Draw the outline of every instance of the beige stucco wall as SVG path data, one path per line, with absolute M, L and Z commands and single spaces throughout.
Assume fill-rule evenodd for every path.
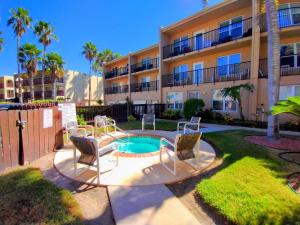
M 78 104 L 87 104 L 89 96 L 89 77 L 87 74 L 81 73 L 77 71 L 66 70 L 65 72 L 64 79 L 64 88 L 65 98 L 69 98 L 71 102 L 75 102 Z M 91 97 L 91 103 L 93 104 L 97 104 L 96 101 L 100 99 L 104 100 L 103 99 L 103 90 L 102 77 L 96 76 L 92 76 L 91 79 L 91 88 L 92 92 Z

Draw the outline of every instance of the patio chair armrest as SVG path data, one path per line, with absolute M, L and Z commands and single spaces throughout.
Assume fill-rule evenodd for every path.
M 81 136 L 86 137 L 87 135 L 86 129 L 84 128 L 80 128 L 76 127 L 78 128 L 71 128 L 67 131 L 70 133 L 70 136 Z
M 111 151 L 116 150 L 118 151 L 119 149 L 119 145 L 116 143 L 111 143 L 107 145 L 100 148 L 98 148 L 99 155 L 100 153 L 103 154 L 104 154 Z M 113 148 L 115 145 L 116 147 L 115 149 Z
M 116 121 L 112 119 L 107 119 L 108 125 L 111 126 L 115 126 L 116 125 Z
M 173 147 L 175 147 L 174 143 L 173 143 L 167 139 L 162 137 L 160 140 L 160 146 L 166 146 L 162 144 L 164 140 L 166 142 Z
M 89 129 L 93 130 L 95 128 L 91 125 L 78 125 L 77 128 L 82 128 Z

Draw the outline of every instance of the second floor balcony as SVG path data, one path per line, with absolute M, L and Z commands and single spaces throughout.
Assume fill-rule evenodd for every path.
M 104 91 L 105 94 L 117 94 L 128 93 L 128 85 L 121 85 L 117 86 L 114 86 L 105 88 Z
M 53 93 L 52 90 L 48 90 L 44 92 L 44 95 L 46 99 L 52 98 L 53 97 Z M 42 97 L 42 91 L 34 91 L 34 95 L 36 99 L 41 99 Z M 22 93 L 24 98 L 31 98 L 31 93 L 26 91 Z M 57 90 L 56 95 L 61 97 L 64 96 L 64 91 L 62 90 Z
M 281 56 L 280 64 L 280 76 L 285 76 L 300 75 L 300 54 L 297 54 L 293 55 Z M 268 59 L 260 59 L 259 66 L 259 75 L 258 73 L 259 78 L 267 78 L 268 76 Z
M 144 61 L 131 65 L 131 73 L 141 72 L 142 71 L 154 69 L 158 68 L 159 62 L 159 58 L 154 58 L 152 59 L 144 60 Z
M 187 85 L 198 85 L 206 83 L 210 83 L 223 82 L 230 81 L 245 80 L 250 78 L 250 74 L 251 62 L 245 62 L 215 67 L 201 69 L 178 73 L 171 74 L 162 76 L 162 87 L 184 86 Z
M 44 78 L 44 82 L 45 86 L 47 84 L 53 84 L 54 82 L 54 78 L 52 77 L 46 77 Z M 34 85 L 41 85 L 42 83 L 42 78 L 40 77 L 36 78 L 34 78 Z M 30 86 L 30 80 L 28 77 L 27 79 L 23 79 L 22 81 L 22 85 L 25 86 Z M 58 78 L 57 80 L 56 78 L 56 83 L 64 83 L 64 79 L 62 78 Z
M 105 79 L 109 79 L 114 78 L 120 76 L 127 75 L 129 71 L 128 68 L 128 66 L 124 67 L 116 68 L 114 68 L 110 71 L 105 73 Z
M 131 84 L 131 92 L 138 92 L 153 91 L 157 91 L 159 88 L 159 81 L 157 80 L 153 81 L 140 83 L 135 83 Z
M 194 51 L 198 51 L 207 48 L 225 43 L 242 38 L 252 36 L 252 18 L 243 19 L 238 20 L 230 24 L 223 25 L 216 29 L 188 38 L 181 39 L 181 41 L 174 41 L 174 43 L 163 47 L 163 57 L 164 59 L 180 55 L 189 53 Z

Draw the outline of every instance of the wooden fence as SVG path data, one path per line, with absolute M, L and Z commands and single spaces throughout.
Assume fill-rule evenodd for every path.
M 141 119 L 142 115 L 146 113 L 154 113 L 156 116 L 156 118 L 161 118 L 163 113 L 166 109 L 166 105 L 164 104 L 137 104 L 128 106 L 125 104 L 119 104 L 121 105 L 101 106 L 78 106 L 76 107 L 77 115 L 79 115 L 83 117 L 85 121 L 91 122 L 93 121 L 95 116 L 100 115 L 105 115 L 110 117 L 118 121 L 126 121 L 128 116 L 128 115 L 132 115 L 136 117 L 137 119 Z
M 4 110 L 0 111 L 0 171 L 1 171 L 9 167 L 13 167 L 19 165 L 27 164 L 63 146 L 63 140 L 62 119 L 61 112 L 59 111 L 57 106 L 47 106 L 23 107 L 15 108 L 11 110 Z M 47 109 L 52 109 L 52 126 L 44 129 L 44 111 Z

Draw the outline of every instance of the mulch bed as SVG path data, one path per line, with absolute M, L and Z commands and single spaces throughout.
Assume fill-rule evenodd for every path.
M 268 139 L 266 136 L 248 136 L 244 139 L 251 143 L 264 146 L 270 148 L 277 149 L 283 151 L 278 154 L 278 157 L 286 161 L 286 162 L 293 163 L 299 165 L 298 158 L 299 157 L 291 156 L 295 154 L 300 154 L 300 140 L 288 138 L 281 138 L 277 140 Z M 288 176 L 287 179 L 289 185 L 296 193 L 300 194 L 300 172 L 298 172 Z
M 268 138 L 265 136 L 248 136 L 244 139 L 248 141 L 248 142 L 264 146 L 270 148 L 272 148 L 281 150 L 296 151 L 300 151 L 300 140 L 293 139 L 289 138 L 281 138 L 277 140 L 273 140 Z

